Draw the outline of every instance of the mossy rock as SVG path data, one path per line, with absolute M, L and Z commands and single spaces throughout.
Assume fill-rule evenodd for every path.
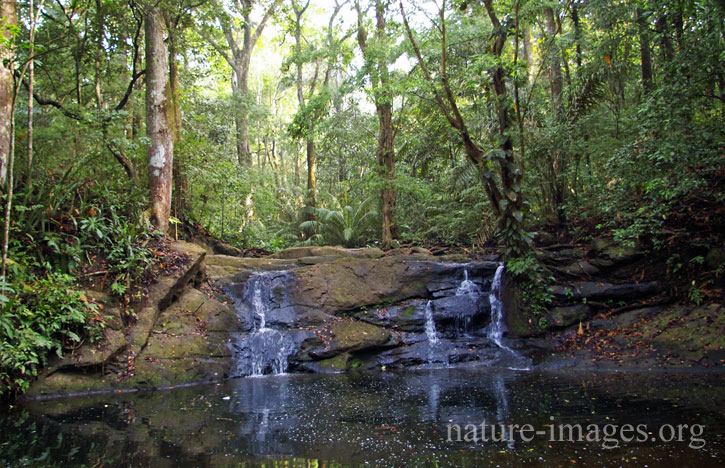
M 318 337 L 307 340 L 305 344 L 307 354 L 314 360 L 325 360 L 345 353 L 380 349 L 393 344 L 392 335 L 389 330 L 367 323 L 355 320 L 337 320 L 318 329 Z
M 137 361 L 133 376 L 124 383 L 129 387 L 149 387 L 154 388 L 183 385 L 183 384 L 219 381 L 223 379 L 229 371 L 230 363 L 228 359 L 223 358 L 195 357 L 195 358 L 143 360 Z
M 591 307 L 585 304 L 576 304 L 576 305 L 560 307 L 556 307 L 550 310 L 547 318 L 551 327 L 564 328 L 574 324 L 588 320 L 592 314 Z

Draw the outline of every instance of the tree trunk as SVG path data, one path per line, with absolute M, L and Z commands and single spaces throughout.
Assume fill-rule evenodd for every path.
M 550 49 L 549 65 L 549 72 L 551 87 L 552 106 L 554 106 L 557 116 L 561 114 L 561 97 L 563 85 L 561 66 L 561 59 L 557 42 L 556 43 L 557 27 L 554 11 L 551 7 L 545 7 L 544 12 L 546 23 L 546 31 L 550 41 L 552 41 L 552 45 Z
M 17 24 L 17 13 L 15 0 L 1 0 L 0 5 L 0 108 L 0 186 L 6 186 L 7 170 L 12 134 L 10 133 L 13 89 L 13 60 L 14 53 L 10 45 L 11 31 Z
M 146 53 L 146 124 L 148 140 L 147 152 L 151 201 L 151 221 L 155 228 L 163 232 L 168 232 L 172 189 L 173 145 L 173 128 L 174 112 L 169 79 L 168 52 L 164 36 L 164 22 L 157 6 L 146 12 L 145 23 Z
M 313 139 L 308 139 L 306 144 L 307 162 L 308 175 L 307 176 L 307 206 L 316 207 L 316 163 L 315 144 Z
M 505 81 L 506 72 L 501 64 L 492 73 L 494 91 L 496 96 L 495 105 L 498 118 L 503 156 L 500 160 L 501 180 L 502 189 L 498 202 L 501 214 L 499 227 L 504 239 L 507 250 L 507 256 L 517 256 L 522 255 L 530 249 L 525 238 L 525 230 L 523 226 L 523 216 L 522 212 L 523 200 L 520 184 L 523 173 L 514 161 L 513 145 L 510 134 L 511 120 L 510 116 L 511 110 L 508 102 Z M 485 8 L 494 28 L 495 38 L 492 50 L 495 56 L 501 57 L 507 38 L 506 29 L 502 27 L 493 7 L 492 0 L 484 0 Z
M 179 70 L 177 58 L 178 48 L 178 33 L 174 25 L 169 18 L 166 18 L 166 24 L 169 37 L 168 40 L 169 79 L 170 83 L 171 99 L 173 110 L 173 128 L 172 139 L 175 147 L 180 141 L 182 136 L 182 119 L 179 92 Z M 185 218 L 185 213 L 189 210 L 188 191 L 188 179 L 185 164 L 180 155 L 175 155 L 173 162 L 173 209 L 175 217 L 183 221 Z
M 377 152 L 377 161 L 384 180 L 384 184 L 381 190 L 382 212 L 382 243 L 384 248 L 390 248 L 395 234 L 394 218 L 396 199 L 396 195 L 394 186 L 395 174 L 395 162 L 392 107 L 390 104 L 382 104 L 377 106 L 379 122 L 379 128 Z
M 397 229 L 394 221 L 396 198 L 394 183 L 395 179 L 395 164 L 394 133 L 392 111 L 392 96 L 389 87 L 389 72 L 387 59 L 380 54 L 372 54 L 369 50 L 367 38 L 367 32 L 364 26 L 363 15 L 359 2 L 355 2 L 358 18 L 358 26 L 357 37 L 358 43 L 368 65 L 375 101 L 379 124 L 379 129 L 376 156 L 378 171 L 384 181 L 381 190 L 382 231 L 381 236 L 383 248 L 390 248 L 394 239 L 397 235 Z M 385 43 L 387 37 L 385 13 L 386 6 L 379 0 L 375 0 L 376 25 L 375 38 L 378 47 Z
M 28 113 L 27 124 L 27 173 L 28 183 L 31 184 L 31 173 L 33 161 L 33 126 L 34 122 L 33 117 L 33 110 L 34 73 L 34 57 L 35 35 L 35 11 L 34 0 L 30 0 L 29 3 L 29 50 L 28 73 L 28 104 L 27 109 Z
M 649 36 L 649 24 L 647 20 L 644 16 L 644 12 L 641 8 L 637 8 L 636 11 L 637 19 L 636 19 L 639 31 L 640 45 L 641 69 L 641 76 L 643 88 L 645 93 L 650 91 L 652 80 L 652 71 Z
M 247 82 L 248 67 L 244 67 L 235 70 L 236 79 L 233 88 L 234 99 L 236 110 L 235 114 L 236 142 L 238 162 L 240 166 L 247 167 L 252 166 L 252 156 L 250 143 L 248 111 L 246 108 L 246 99 L 248 95 L 248 87 Z
M 544 12 L 546 23 L 546 32 L 552 43 L 550 50 L 549 65 L 550 89 L 552 101 L 557 121 L 561 121 L 563 108 L 561 98 L 563 87 L 560 50 L 556 41 L 558 30 L 555 12 L 551 7 L 545 7 Z M 565 194 L 565 184 L 564 175 L 568 156 L 563 151 L 553 148 L 549 152 L 548 163 L 550 173 L 548 183 L 551 194 L 550 198 L 552 211 L 556 214 L 557 220 L 560 225 L 566 222 L 563 206 Z
M 576 3 L 573 2 L 571 12 L 572 10 L 572 20 L 574 28 L 574 39 L 576 44 L 575 48 L 576 52 L 576 60 L 577 68 L 581 68 L 582 64 L 581 32 L 581 28 L 579 16 L 578 7 Z

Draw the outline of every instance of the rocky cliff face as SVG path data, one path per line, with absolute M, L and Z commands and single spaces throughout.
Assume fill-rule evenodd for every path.
M 300 251 L 302 262 L 284 265 L 289 270 L 260 272 L 240 271 L 234 280 L 225 286 L 226 293 L 235 298 L 235 305 L 240 322 L 240 331 L 234 339 L 234 360 L 239 363 L 232 375 L 244 375 L 292 370 L 319 372 L 334 372 L 353 368 L 392 367 L 439 364 L 466 360 L 489 362 L 497 357 L 499 349 L 488 341 L 484 333 L 490 317 L 487 293 L 498 262 L 447 263 L 422 254 L 375 257 L 374 252 L 354 251 L 354 256 L 343 256 L 346 252 L 338 249 L 335 256 L 326 250 L 325 257 L 311 263 L 308 252 Z M 458 290 L 465 277 L 474 288 L 464 291 Z M 429 327 L 435 328 L 436 338 L 429 337 Z M 287 251 L 284 255 L 288 261 L 291 253 Z

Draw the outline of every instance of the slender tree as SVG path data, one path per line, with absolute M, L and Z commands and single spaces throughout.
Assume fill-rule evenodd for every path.
M 162 14 L 157 4 L 148 8 L 145 15 L 146 61 L 146 130 L 148 139 L 147 152 L 151 201 L 151 220 L 154 227 L 164 232 L 168 231 L 171 201 L 172 187 L 174 112 L 169 78 L 168 51 L 165 39 L 165 28 Z
M 215 18 L 221 26 L 226 46 L 214 36 L 212 26 L 202 24 L 198 29 L 201 36 L 223 57 L 233 70 L 232 88 L 237 108 L 235 114 L 236 140 L 238 161 L 241 166 L 250 166 L 252 161 L 249 132 L 249 113 L 247 108 L 249 91 L 248 75 L 253 51 L 270 19 L 283 0 L 272 0 L 266 7 L 260 21 L 256 25 L 252 17 L 252 12 L 256 4 L 255 0 L 234 0 L 233 4 L 236 13 L 241 16 L 238 21 L 228 15 L 220 4 L 213 0 L 211 4 Z
M 14 36 L 13 31 L 17 24 L 17 8 L 15 0 L 1 0 L 0 5 L 0 186 L 6 186 L 7 170 L 12 136 L 10 132 L 10 126 L 13 95 L 13 58 L 14 54 L 13 43 Z
M 386 43 L 389 33 L 385 16 L 389 4 L 380 0 L 375 0 L 374 4 L 375 14 L 375 47 L 370 47 L 367 30 L 364 23 L 364 15 L 359 1 L 354 2 L 357 13 L 357 40 L 366 62 L 366 68 L 371 79 L 373 99 L 375 103 L 379 126 L 376 153 L 376 158 L 380 173 L 384 182 L 381 190 L 382 218 L 382 243 L 385 248 L 389 248 L 396 235 L 394 215 L 395 215 L 396 195 L 394 186 L 395 176 L 395 150 L 394 145 L 395 135 L 393 121 L 393 94 L 391 90 L 389 63 L 390 44 Z
M 436 104 L 453 129 L 457 131 L 462 141 L 466 155 L 477 168 L 493 210 L 499 218 L 499 228 L 510 256 L 523 255 L 529 250 L 528 235 L 523 226 L 523 198 L 521 188 L 522 170 L 515 160 L 511 135 L 511 127 L 513 122 L 511 106 L 507 98 L 506 79 L 507 75 L 503 63 L 503 53 L 509 32 L 509 26 L 502 24 L 494 8 L 493 0 L 482 0 L 492 26 L 490 52 L 495 64 L 490 70 L 492 80 L 493 104 L 497 117 L 499 149 L 486 153 L 481 146 L 475 142 L 460 110 L 455 94 L 451 88 L 448 70 L 448 45 L 446 19 L 446 2 L 443 0 L 439 8 L 437 28 L 440 32 L 440 69 L 435 77 L 428 66 L 408 21 L 402 0 L 399 4 L 407 35 L 425 80 L 431 85 Z M 493 161 L 498 161 L 498 175 L 491 170 Z

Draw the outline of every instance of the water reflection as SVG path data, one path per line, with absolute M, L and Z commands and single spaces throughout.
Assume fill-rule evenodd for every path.
M 423 466 L 476 466 L 524 464 L 571 465 L 571 459 L 588 466 L 608 466 L 636 458 L 637 464 L 715 467 L 725 454 L 723 413 L 725 378 L 721 375 L 582 374 L 568 375 L 440 369 L 402 373 L 369 373 L 334 375 L 285 375 L 239 379 L 220 385 L 180 389 L 176 391 L 36 402 L 0 418 L 0 466 L 91 466 L 101 461 L 104 466 L 252 466 Z M 665 444 L 657 442 L 631 444 L 607 451 L 597 444 L 577 443 L 552 443 L 540 437 L 527 444 L 499 430 L 494 439 L 484 443 L 472 441 L 447 442 L 446 424 L 532 424 L 538 429 L 545 428 L 551 415 L 559 422 L 678 424 L 706 424 L 706 446 L 701 450 L 690 450 L 685 443 Z

